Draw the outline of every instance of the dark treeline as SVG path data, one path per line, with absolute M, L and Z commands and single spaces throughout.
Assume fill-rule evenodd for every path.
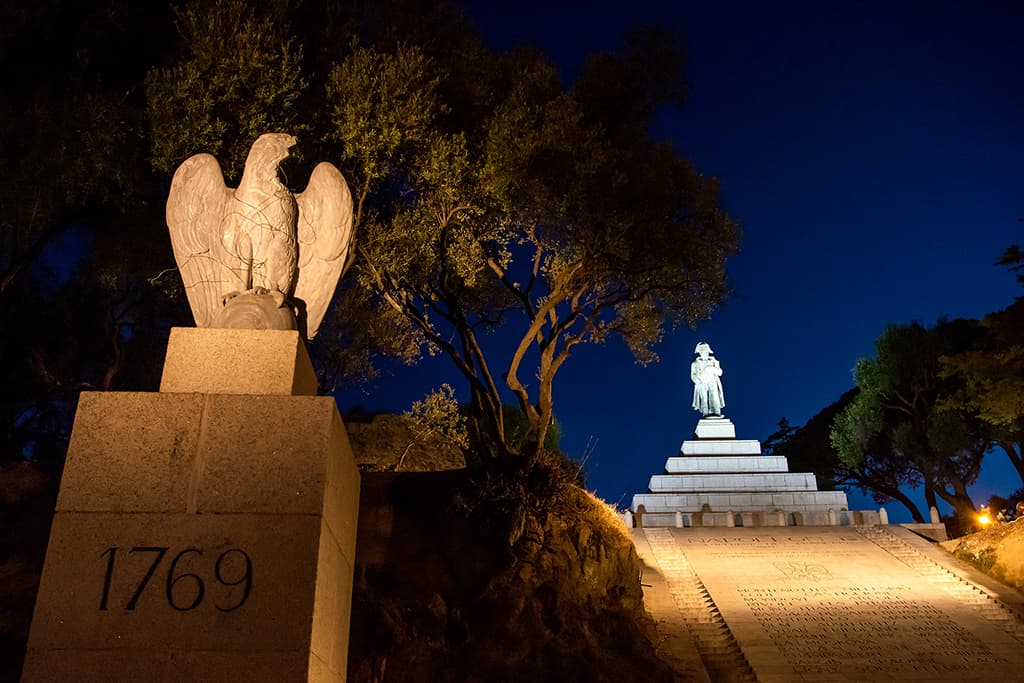
M 797 429 L 784 420 L 767 444 L 834 484 L 856 487 L 884 504 L 895 500 L 907 507 L 916 522 L 927 521 L 928 511 L 920 509 L 905 493 L 911 488 L 922 487 L 929 508 L 941 500 L 951 505 L 962 528 L 971 528 L 976 504 L 968 492 L 987 458 L 1008 458 L 1019 478 L 1006 482 L 1005 496 L 1020 497 L 1024 479 L 1024 297 L 1018 297 L 1011 305 L 978 319 L 941 320 L 929 327 L 918 322 L 888 327 L 875 342 L 875 357 L 858 359 L 854 372 L 856 386 Z M 1015 271 L 1023 286 L 1024 254 L 1014 245 L 996 263 Z

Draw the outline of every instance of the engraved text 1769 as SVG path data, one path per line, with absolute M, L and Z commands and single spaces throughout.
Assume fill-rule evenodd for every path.
M 124 558 L 119 561 L 120 546 L 110 546 L 98 557 L 107 559 L 98 610 L 108 611 L 112 600 L 128 598 L 123 607 L 124 611 L 134 611 L 171 548 L 156 546 L 137 546 L 123 552 Z M 190 547 L 177 552 L 166 566 L 166 577 L 162 575 L 165 598 L 168 605 L 178 611 L 188 611 L 198 608 L 206 597 L 206 584 L 210 577 L 208 571 L 201 574 L 189 570 L 188 566 L 193 566 L 205 555 L 201 549 Z M 252 589 L 253 573 L 252 559 L 245 551 L 237 548 L 228 548 L 218 555 L 212 566 L 212 574 L 217 583 L 226 588 L 214 602 L 216 609 L 222 612 L 231 612 L 241 607 L 248 599 Z M 131 571 L 118 566 L 135 557 L 147 557 L 152 559 L 129 595 L 112 596 L 112 583 L 116 573 Z M 241 586 L 241 597 L 229 600 L 236 591 L 231 589 Z

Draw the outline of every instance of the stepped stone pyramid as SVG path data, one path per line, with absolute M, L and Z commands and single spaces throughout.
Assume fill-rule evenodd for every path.
M 664 473 L 651 476 L 648 493 L 634 495 L 632 506 L 638 524 L 647 527 L 829 525 L 859 523 L 848 510 L 847 494 L 842 491 L 819 491 L 814 473 L 789 473 L 787 457 L 779 455 L 763 456 L 758 440 L 737 440 L 734 424 L 728 418 L 713 416 L 698 420 L 694 440 L 683 441 L 679 456 L 668 458 Z

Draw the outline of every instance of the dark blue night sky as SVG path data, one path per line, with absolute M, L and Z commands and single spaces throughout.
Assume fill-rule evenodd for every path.
M 736 295 L 705 324 L 669 335 L 659 349 L 662 362 L 645 368 L 636 365 L 622 343 L 581 349 L 556 378 L 556 415 L 563 428 L 562 447 L 576 459 L 586 454 L 587 486 L 609 501 L 625 506 L 695 427 L 689 366 L 697 340 L 708 340 L 723 365 L 727 415 L 736 423 L 739 438 L 765 439 L 783 415 L 799 426 L 853 385 L 851 370 L 857 357 L 873 353 L 873 342 L 887 324 L 920 321 L 930 325 L 940 317 L 978 317 L 1007 306 L 1020 291 L 1009 272 L 992 264 L 1009 244 L 1023 241 L 1024 187 L 1024 4 L 987 2 L 627 3 L 461 2 L 493 48 L 504 51 L 528 41 L 550 56 L 570 82 L 587 53 L 618 48 L 622 30 L 637 23 L 656 23 L 681 32 L 690 55 L 691 97 L 685 111 L 663 113 L 656 128 L 705 173 L 720 177 L 726 209 L 744 225 L 744 249 L 728 266 Z M 342 405 L 401 410 L 444 380 L 465 391 L 461 379 L 442 357 L 411 370 L 397 369 L 367 395 L 341 395 Z M 980 481 L 970 489 L 976 504 L 1020 486 L 999 452 L 990 455 Z M 894 522 L 911 520 L 903 506 L 889 505 Z M 852 494 L 852 508 L 877 507 L 870 499 Z

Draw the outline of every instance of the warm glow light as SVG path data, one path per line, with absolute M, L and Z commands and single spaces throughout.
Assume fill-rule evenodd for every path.
M 978 516 L 979 523 L 983 526 L 988 526 L 991 522 L 991 518 L 986 514 L 982 514 Z

